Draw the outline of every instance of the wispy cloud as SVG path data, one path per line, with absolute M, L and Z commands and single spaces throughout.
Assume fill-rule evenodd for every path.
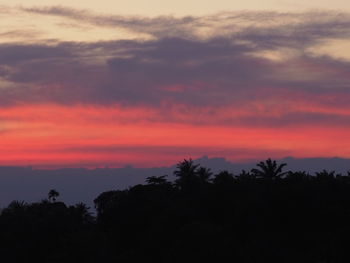
M 346 13 L 326 11 L 319 11 L 299 13 L 261 12 L 244 11 L 232 12 L 225 12 L 204 16 L 189 16 L 185 17 L 163 16 L 155 17 L 125 16 L 98 14 L 92 12 L 88 10 L 81 10 L 58 6 L 51 7 L 40 7 L 22 8 L 21 11 L 35 14 L 62 17 L 101 27 L 122 27 L 132 31 L 146 33 L 158 38 L 171 37 L 191 38 L 200 36 L 204 38 L 222 36 L 228 37 L 233 36 L 241 40 L 245 40 L 258 41 L 259 45 L 265 43 L 265 48 L 278 45 L 307 44 L 324 39 L 338 37 L 349 37 L 350 33 L 349 27 L 350 23 L 350 15 Z

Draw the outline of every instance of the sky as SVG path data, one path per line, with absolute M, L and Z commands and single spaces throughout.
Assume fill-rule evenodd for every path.
M 100 1 L 36 0 L 6 0 L 0 2 L 0 166 L 31 166 L 43 168 L 72 167 L 151 167 L 167 166 L 188 157 L 224 157 L 231 161 L 242 162 L 272 158 L 350 157 L 350 1 L 340 0 L 327 1 L 319 0 L 302 1 L 262 0 L 235 1 L 223 0 L 210 1 L 186 0 L 173 1 L 161 0 Z

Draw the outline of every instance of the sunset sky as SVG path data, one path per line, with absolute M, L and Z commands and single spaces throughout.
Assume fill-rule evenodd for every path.
M 5 0 L 0 3 L 0 165 L 31 165 L 35 167 L 122 167 L 126 165 L 149 167 L 170 165 L 189 157 L 223 157 L 236 162 L 287 157 L 350 157 L 350 0 L 249 0 L 243 1 L 221 0 L 210 1 L 198 0 L 98 0 L 73 1 L 69 0 Z

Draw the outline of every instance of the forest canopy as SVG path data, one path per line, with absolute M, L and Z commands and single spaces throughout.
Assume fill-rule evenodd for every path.
M 23 201 L 14 201 L 0 212 L 0 254 L 3 262 L 93 262 L 151 260 L 155 262 L 177 262 L 207 260 L 223 262 L 229 259 L 234 262 L 349 262 L 350 258 L 348 247 L 350 239 L 350 173 L 344 174 L 323 170 L 314 174 L 310 174 L 304 171 L 288 171 L 286 163 L 278 163 L 270 159 L 258 163 L 254 169 L 236 175 L 224 170 L 214 175 L 210 169 L 186 159 L 178 163 L 174 172 L 175 180 L 169 180 L 167 176 L 151 176 L 145 179 L 145 184 L 136 185 L 123 190 L 118 189 L 101 193 L 94 201 L 96 214 L 82 202 L 70 207 L 60 201 L 60 193 L 54 189 L 49 190 L 47 199 L 34 203 L 27 203 Z

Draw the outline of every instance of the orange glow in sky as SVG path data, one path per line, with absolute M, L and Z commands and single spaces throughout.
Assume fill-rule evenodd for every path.
M 319 156 L 320 157 L 340 156 L 350 157 L 350 127 L 328 127 L 303 125 L 296 127 L 252 127 L 241 125 L 201 125 L 156 121 L 155 113 L 150 110 L 140 108 L 136 109 L 124 109 L 116 107 L 87 107 L 81 106 L 69 107 L 49 105 L 25 107 L 26 106 L 3 109 L 0 114 L 1 124 L 0 165 L 32 165 L 40 167 L 80 166 L 97 167 L 105 166 L 118 167 L 130 164 L 143 167 L 159 166 L 172 164 L 183 158 L 191 157 L 196 158 L 207 154 L 211 157 L 224 156 L 233 161 L 245 161 L 270 157 L 279 158 L 288 156 L 301 157 Z M 147 114 L 149 119 L 155 118 L 151 121 L 144 119 Z

